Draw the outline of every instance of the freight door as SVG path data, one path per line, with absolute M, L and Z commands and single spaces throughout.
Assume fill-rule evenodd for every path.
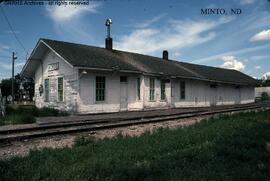
M 210 106 L 216 106 L 217 104 L 217 98 L 218 100 L 217 95 L 217 88 L 215 87 L 211 87 L 210 90 Z
M 127 77 L 125 76 L 120 76 L 120 109 L 121 111 L 125 111 L 127 110 L 128 102 L 128 93 L 127 88 L 128 84 Z
M 237 95 L 236 100 L 236 104 L 240 104 L 241 102 L 241 91 L 240 87 L 237 87 L 236 90 L 237 92 L 236 97 Z

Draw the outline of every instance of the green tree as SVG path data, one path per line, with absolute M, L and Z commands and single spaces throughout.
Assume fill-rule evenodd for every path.
M 34 92 L 34 83 L 33 79 L 24 77 L 21 77 L 19 73 L 15 76 L 14 83 L 15 101 L 19 101 L 26 100 L 31 101 L 33 100 Z M 2 92 L 2 96 L 4 96 L 6 97 L 12 94 L 12 79 L 10 78 L 6 79 L 2 79 L 0 86 Z
M 264 100 L 262 101 L 266 100 L 270 100 L 270 98 L 267 92 L 262 92 L 261 96 L 261 100 Z
M 270 79 L 265 79 L 267 80 L 262 80 L 261 85 L 263 87 L 270 87 Z

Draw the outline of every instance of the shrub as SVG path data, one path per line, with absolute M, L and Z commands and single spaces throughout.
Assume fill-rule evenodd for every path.
M 270 97 L 267 92 L 263 92 L 261 95 L 261 99 L 262 101 L 269 100 L 270 100 Z
M 60 111 L 55 109 L 46 107 L 40 109 L 35 106 L 8 106 L 6 110 L 7 112 L 6 117 L 5 117 L 1 120 L 0 121 L 0 125 L 9 124 L 23 124 L 34 123 L 35 121 L 35 117 L 57 116 L 66 116 L 69 114 L 66 112 Z
M 17 113 L 25 113 L 30 114 L 34 116 L 37 116 L 38 110 L 39 109 L 35 106 L 16 106 L 18 107 L 12 106 L 8 106 L 6 110 L 7 115 Z
M 39 109 L 38 113 L 38 117 L 54 116 L 66 116 L 69 114 L 66 112 L 57 110 L 57 109 L 46 107 Z
M 34 123 L 36 121 L 34 116 L 30 114 L 26 113 L 12 113 L 14 114 L 7 115 L 3 120 L 3 124 L 25 124 Z

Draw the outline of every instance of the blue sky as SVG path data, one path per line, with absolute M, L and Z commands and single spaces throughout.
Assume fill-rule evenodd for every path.
M 266 0 L 205 0 L 203 1 L 193 0 L 100 0 L 96 1 L 92 0 L 88 6 L 27 6 L 1 5 L 16 33 L 30 55 L 30 53 L 40 37 L 104 47 L 104 39 L 106 35 L 105 19 L 110 16 L 113 20 L 112 31 L 112 35 L 114 42 L 114 48 L 156 56 L 161 56 L 164 49 L 168 50 L 170 58 L 181 61 L 213 66 L 236 69 L 255 77 L 261 78 L 264 74 L 270 74 L 270 2 Z M 9 27 L 1 11 L 0 12 L 0 79 L 10 77 L 11 73 L 11 52 L 16 50 L 18 58 L 15 69 L 16 72 L 20 72 L 26 60 L 26 53 L 16 40 Z M 226 10 L 227 15 L 202 15 L 200 10 L 206 8 L 222 8 Z M 230 8 L 239 8 L 243 12 L 239 15 L 230 15 Z

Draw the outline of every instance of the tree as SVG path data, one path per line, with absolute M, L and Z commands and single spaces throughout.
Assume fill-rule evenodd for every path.
M 19 101 L 26 100 L 31 101 L 33 100 L 34 92 L 34 83 L 33 79 L 24 77 L 21 77 L 19 73 L 15 76 L 14 85 L 14 89 L 15 95 L 14 99 L 15 101 Z M 1 87 L 2 95 L 3 96 L 7 97 L 7 96 L 11 95 L 12 79 L 10 78 L 6 79 L 2 79 L 0 86 Z
M 262 80 L 261 85 L 263 87 L 270 87 L 270 79 L 265 79 L 267 80 Z
M 261 100 L 264 101 L 265 100 L 269 100 L 270 98 L 267 92 L 262 92 L 261 96 Z
M 10 95 L 11 95 L 12 90 L 11 86 L 12 88 L 12 79 L 10 78 L 6 79 L 2 79 L 1 84 L 1 86 L 2 96 L 7 97 Z M 13 87 L 16 87 L 16 83 L 15 86 Z
M 21 86 L 22 84 L 21 94 L 24 100 L 26 100 L 33 101 L 34 93 L 34 83 L 33 79 L 24 77 L 22 78 L 21 79 L 21 84 L 22 82 Z

